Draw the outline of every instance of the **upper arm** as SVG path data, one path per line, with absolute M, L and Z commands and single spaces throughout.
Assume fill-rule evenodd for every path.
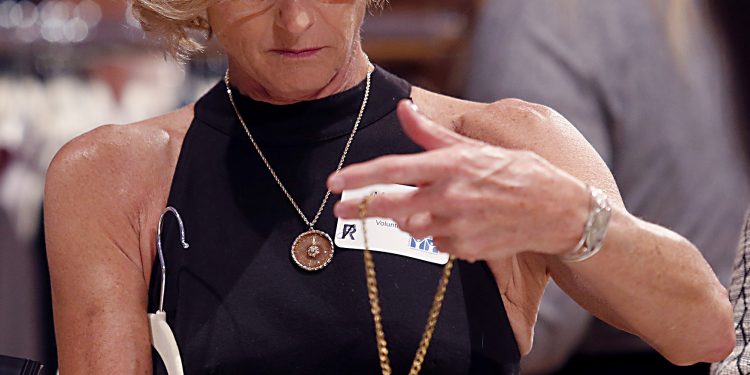
M 467 136 L 510 149 L 531 151 L 545 159 L 563 171 L 590 185 L 606 191 L 613 208 L 625 209 L 613 176 L 602 159 L 581 134 L 562 116 L 548 107 L 515 99 L 505 99 L 492 104 L 483 110 L 466 113 L 456 130 Z M 628 329 L 624 323 L 606 303 L 596 298 L 575 276 L 572 271 L 554 257 L 546 257 L 548 270 L 557 284 L 578 303 L 593 314 L 620 328 Z
M 52 288 L 55 326 L 61 372 L 67 373 L 151 373 L 150 340 L 146 315 L 147 288 L 139 245 L 139 215 L 137 211 L 138 181 L 119 169 L 132 164 L 131 153 L 122 145 L 123 139 L 115 127 L 101 127 L 70 142 L 59 151 L 48 170 L 45 191 L 45 230 Z

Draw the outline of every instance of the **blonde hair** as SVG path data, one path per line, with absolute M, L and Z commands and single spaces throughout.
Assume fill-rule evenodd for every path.
M 182 62 L 188 60 L 192 54 L 202 51 L 205 46 L 195 36 L 202 35 L 204 40 L 211 37 L 211 27 L 207 18 L 207 9 L 214 0 L 132 0 L 132 13 L 139 22 L 143 30 L 154 36 L 165 49 L 168 54 Z M 382 7 L 387 0 L 366 0 L 369 7 Z

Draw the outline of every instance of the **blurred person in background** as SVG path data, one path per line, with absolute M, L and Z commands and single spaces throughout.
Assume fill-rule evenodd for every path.
M 732 353 L 723 361 L 712 366 L 712 375 L 737 375 L 750 374 L 750 240 L 750 209 L 749 209 L 740 239 L 729 292 L 734 311 L 736 346 Z M 712 1 L 717 20 L 725 34 L 728 47 L 731 53 L 735 75 L 734 86 L 738 105 L 743 120 L 740 124 L 742 139 L 747 146 L 750 136 L 750 104 L 750 72 L 747 68 L 750 64 L 750 3 L 741 1 L 723 0 Z
M 750 210 L 748 212 L 740 239 L 735 260 L 729 293 L 734 312 L 736 345 L 731 354 L 722 361 L 711 366 L 711 375 L 741 375 L 750 374 Z
M 504 97 L 515 97 L 548 105 L 560 111 L 585 135 L 612 169 L 627 208 L 640 217 L 668 226 L 697 244 L 725 286 L 729 281 L 734 250 L 749 195 L 746 163 L 738 133 L 737 113 L 720 35 L 709 16 L 708 1 L 652 0 L 614 1 L 582 0 L 489 0 L 480 16 L 473 48 L 473 57 L 467 95 L 472 99 L 489 101 Z M 707 373 L 707 364 L 686 368 L 674 368 L 639 339 L 592 318 L 561 292 L 553 283 L 546 290 L 538 317 L 533 351 L 523 362 L 524 371 L 532 374 L 555 373 L 568 374 Z

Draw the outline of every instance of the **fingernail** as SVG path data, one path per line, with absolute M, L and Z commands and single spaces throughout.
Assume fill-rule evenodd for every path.
M 339 191 L 343 189 L 344 187 L 344 182 L 345 184 L 343 177 L 337 174 L 336 174 L 329 178 L 328 182 L 328 186 L 330 190 L 335 191 Z
M 337 202 L 334 206 L 333 210 L 334 216 L 339 217 L 341 216 L 341 207 L 340 209 L 341 203 L 339 202 Z
M 420 109 L 413 101 L 409 100 L 409 106 L 411 110 L 413 110 L 418 117 L 424 120 L 429 120 Z
M 409 100 L 409 107 L 415 112 L 421 114 L 421 112 L 418 106 L 411 100 Z

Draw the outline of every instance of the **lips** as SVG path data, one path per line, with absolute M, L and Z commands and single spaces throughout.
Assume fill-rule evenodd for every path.
M 300 58 L 311 57 L 317 54 L 324 47 L 314 47 L 316 48 L 294 49 L 274 49 L 270 51 L 283 57 L 294 58 Z

